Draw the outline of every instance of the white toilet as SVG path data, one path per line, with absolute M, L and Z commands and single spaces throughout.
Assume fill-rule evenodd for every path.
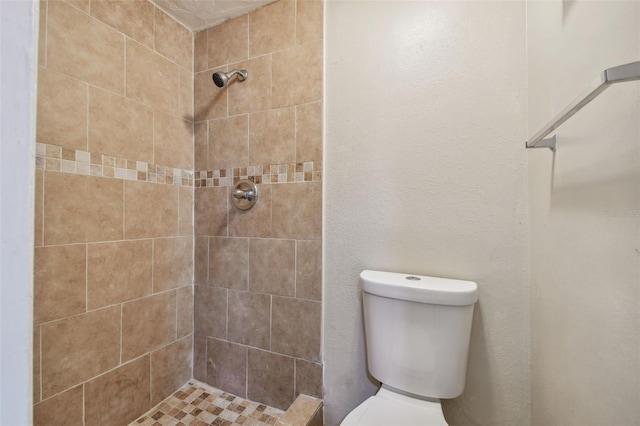
M 476 282 L 376 271 L 363 271 L 360 275 L 363 293 L 364 319 L 369 373 L 383 384 L 376 395 L 369 398 L 349 413 L 340 425 L 429 426 L 446 425 L 439 398 L 454 398 L 460 395 L 464 388 L 473 311 L 477 296 L 477 286 Z

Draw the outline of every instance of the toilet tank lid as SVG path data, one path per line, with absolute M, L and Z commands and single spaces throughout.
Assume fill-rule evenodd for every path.
M 472 281 L 459 280 L 399 273 L 365 270 L 360 275 L 363 291 L 371 294 L 389 298 L 425 303 L 445 305 L 462 306 L 474 304 L 477 300 L 477 284 Z

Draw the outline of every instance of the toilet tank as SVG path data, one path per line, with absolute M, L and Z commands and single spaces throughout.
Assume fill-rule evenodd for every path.
M 366 270 L 360 275 L 363 294 L 364 316 L 368 366 L 371 374 L 382 383 L 402 391 L 430 398 L 453 398 L 459 396 L 464 388 L 471 328 L 474 305 L 477 300 L 477 286 L 476 282 Z

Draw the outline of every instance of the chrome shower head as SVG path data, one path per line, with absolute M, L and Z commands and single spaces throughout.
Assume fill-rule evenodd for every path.
M 217 72 L 213 74 L 212 78 L 215 85 L 220 88 L 226 86 L 229 79 L 235 75 L 239 76 L 236 78 L 241 82 L 245 81 L 248 76 L 248 73 L 246 69 L 242 69 L 240 70 L 234 70 L 227 73 L 223 72 Z

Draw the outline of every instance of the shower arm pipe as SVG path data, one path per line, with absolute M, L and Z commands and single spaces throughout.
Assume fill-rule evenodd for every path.
M 640 80 L 640 61 L 630 63 L 606 69 L 601 74 L 597 79 L 593 81 L 587 90 L 558 114 L 530 139 L 525 144 L 526 148 L 549 148 L 554 151 L 556 146 L 556 139 L 555 135 L 550 138 L 544 139 L 550 134 L 571 117 L 595 98 L 612 84 L 636 80 Z

